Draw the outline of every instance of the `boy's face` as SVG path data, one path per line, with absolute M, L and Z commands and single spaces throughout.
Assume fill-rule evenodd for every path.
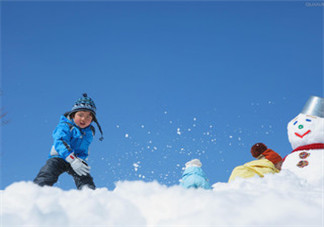
M 76 112 L 73 119 L 76 125 L 81 128 L 85 128 L 89 126 L 91 123 L 93 119 L 93 117 L 91 113 L 92 112 L 86 111 L 79 111 L 77 112 Z

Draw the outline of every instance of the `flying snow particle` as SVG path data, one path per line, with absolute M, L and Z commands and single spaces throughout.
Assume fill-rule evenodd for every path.
M 139 167 L 139 163 L 133 163 L 134 171 L 137 172 Z
M 181 133 L 180 128 L 177 128 L 177 134 L 180 135 L 181 135 Z
M 125 138 L 129 138 L 129 134 L 126 133 L 125 136 Z

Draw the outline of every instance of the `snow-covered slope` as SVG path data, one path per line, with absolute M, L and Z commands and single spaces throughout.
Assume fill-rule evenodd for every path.
M 323 185 L 309 185 L 288 171 L 283 171 L 278 175 L 269 175 L 264 178 L 253 178 L 245 180 L 239 179 L 231 183 L 216 183 L 213 190 L 194 189 L 186 190 L 178 186 L 168 187 L 161 185 L 156 182 L 147 183 L 139 181 L 133 182 L 118 182 L 114 190 L 110 191 L 106 188 L 100 188 L 93 191 L 88 189 L 64 191 L 56 187 L 39 187 L 30 182 L 19 182 L 8 186 L 5 190 L 1 190 L 1 226 L 133 226 L 174 226 L 178 225 L 187 226 L 215 226 L 220 225 L 261 226 L 323 226 Z

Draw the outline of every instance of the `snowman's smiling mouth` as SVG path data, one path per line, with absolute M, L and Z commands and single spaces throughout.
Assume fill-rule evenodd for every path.
M 309 130 L 302 135 L 300 135 L 300 134 L 295 132 L 295 135 L 301 138 L 302 138 L 311 132 L 311 130 Z

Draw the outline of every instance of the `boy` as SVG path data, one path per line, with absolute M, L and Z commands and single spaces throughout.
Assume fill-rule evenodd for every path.
M 212 189 L 203 170 L 202 169 L 202 164 L 199 159 L 193 159 L 185 164 L 186 167 L 184 173 L 182 174 L 182 178 L 180 182 L 180 185 L 185 188 L 195 188 Z
M 88 157 L 88 150 L 89 146 L 92 141 L 95 132 L 94 127 L 90 124 L 94 121 L 97 125 L 102 135 L 102 131 L 96 117 L 96 106 L 92 99 L 85 93 L 82 98 L 78 99 L 75 103 L 71 111 L 64 114 L 61 118 L 59 123 L 53 133 L 54 143 L 50 152 L 49 158 L 44 166 L 42 167 L 34 181 L 38 185 L 42 186 L 46 185 L 51 186 L 57 182 L 58 178 L 62 173 L 66 172 L 74 178 L 76 186 L 79 190 L 86 186 L 92 189 L 96 188 L 90 173 L 90 168 L 87 164 L 86 161 Z M 102 142 L 103 137 L 99 138 Z

